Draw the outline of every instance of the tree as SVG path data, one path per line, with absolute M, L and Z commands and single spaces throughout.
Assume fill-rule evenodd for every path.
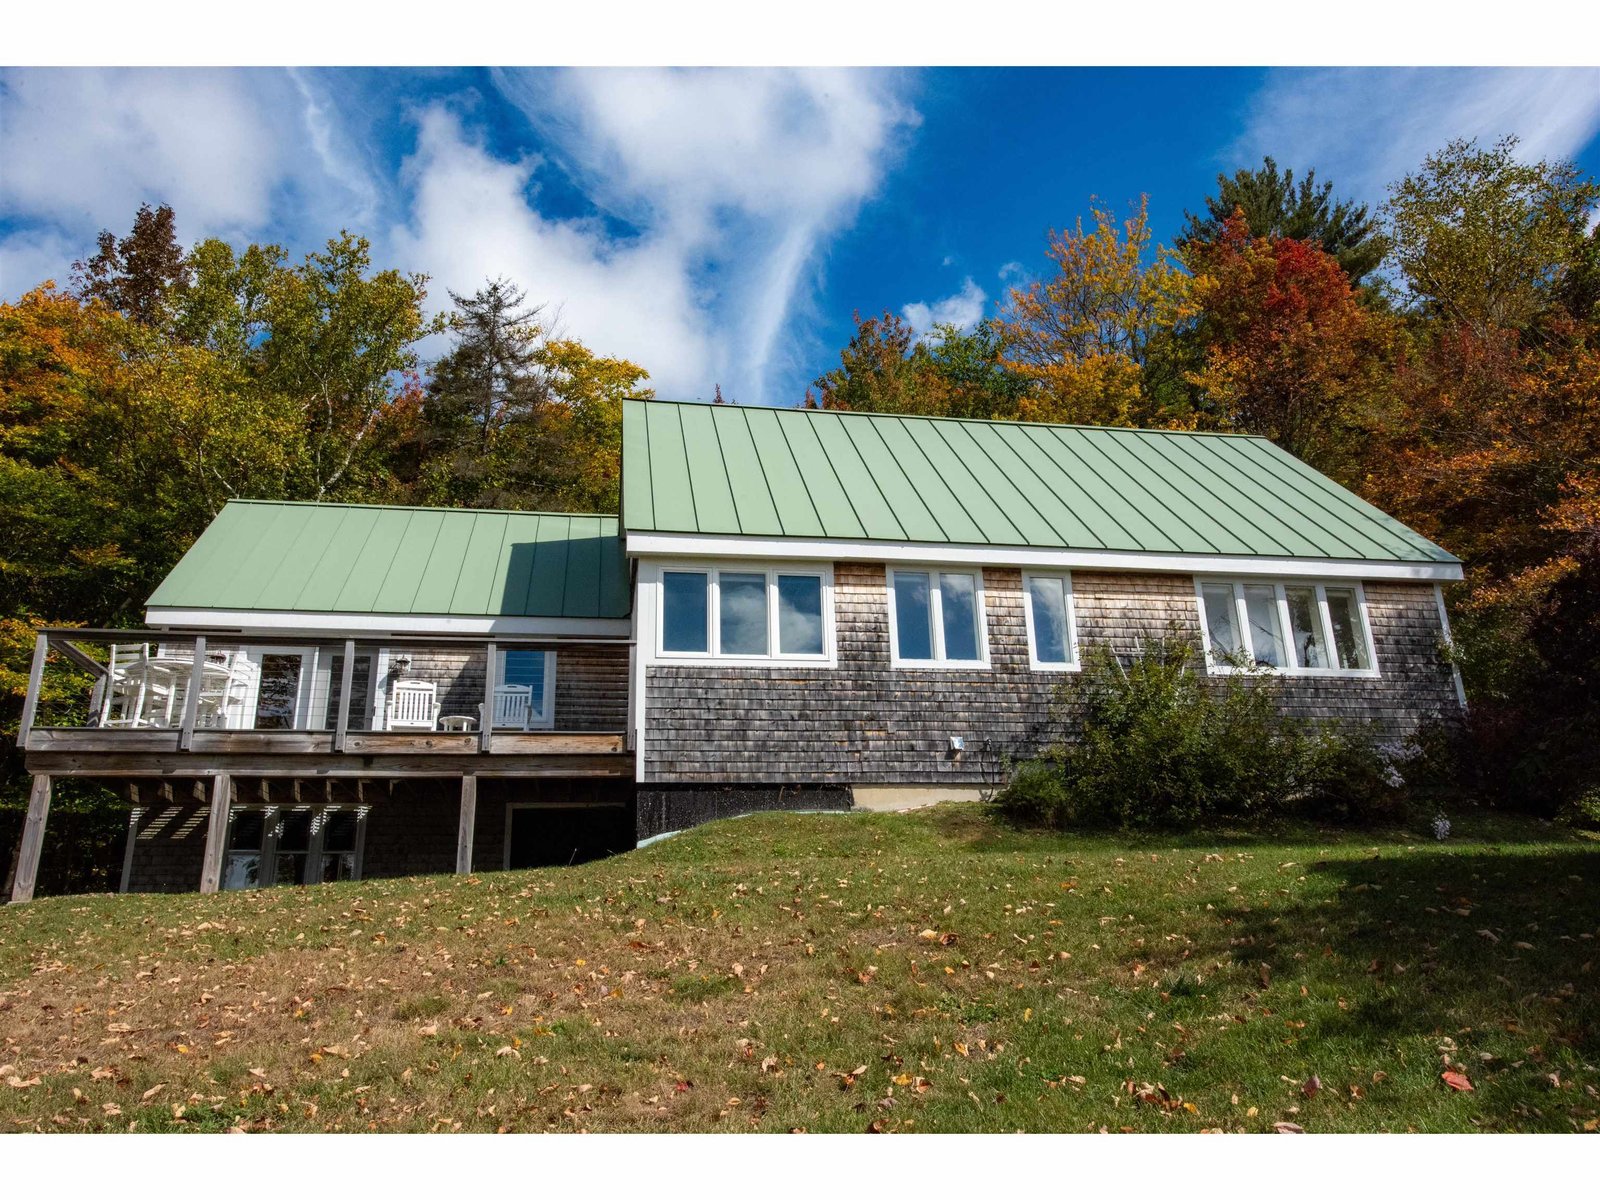
M 261 297 L 239 296 L 241 305 L 253 301 L 265 334 L 259 343 L 254 383 L 265 391 L 287 400 L 297 412 L 304 445 L 295 465 L 294 492 L 301 497 L 319 500 L 361 495 L 385 473 L 374 435 L 418 366 L 416 342 L 443 328 L 443 321 L 425 318 L 426 277 L 390 269 L 373 272 L 367 239 L 344 232 L 295 268 L 273 266 L 264 272 Z
M 920 339 L 905 319 L 886 310 L 881 316 L 863 319 L 855 313 L 856 332 L 841 352 L 840 365 L 813 381 L 819 396 L 808 394 L 807 407 L 876 412 L 1003 419 L 1015 417 L 1027 383 L 1002 363 L 1003 343 L 993 322 L 981 322 L 970 330 L 942 323 Z
M 1172 252 L 1159 246 L 1152 257 L 1146 198 L 1142 198 L 1132 215 L 1119 225 L 1109 210 L 1092 208 L 1093 230 L 1085 232 L 1081 218 L 1069 232 L 1050 231 L 1048 256 L 1057 268 L 1054 277 L 1011 291 L 996 328 L 1004 346 L 1003 363 L 1032 386 L 1018 404 L 1021 419 L 1111 424 L 1184 424 L 1190 418 L 1168 386 L 1173 382 L 1161 342 L 1193 314 L 1189 278 Z
M 486 446 L 512 413 L 526 414 L 548 398 L 550 385 L 538 361 L 538 352 L 548 332 L 539 319 L 543 306 L 525 306 L 525 293 L 503 277 L 489 282 L 470 297 L 448 292 L 455 309 L 449 318 L 449 327 L 456 340 L 450 352 L 435 364 L 428 390 L 429 413 L 442 420 L 466 421 L 474 427 L 479 446 Z
M 1188 335 L 1203 355 L 1201 365 L 1188 375 L 1208 424 L 1265 435 L 1287 451 L 1338 477 L 1350 478 L 1356 471 L 1362 429 L 1376 417 L 1379 399 L 1385 394 L 1398 339 L 1392 319 L 1363 306 L 1338 260 L 1314 243 L 1288 238 L 1254 237 L 1240 212 L 1224 223 L 1215 242 L 1189 246 L 1199 316 Z
M 1178 245 L 1184 248 L 1217 242 L 1227 222 L 1239 211 L 1255 235 L 1275 240 L 1286 238 L 1315 243 L 1338 261 L 1352 283 L 1359 283 L 1382 262 L 1388 247 L 1376 217 L 1369 216 L 1367 206 L 1333 198 L 1331 182 L 1317 185 L 1315 170 L 1309 170 L 1297 185 L 1293 169 L 1280 170 L 1273 157 L 1266 156 L 1260 169 L 1241 168 L 1230 177 L 1218 173 L 1216 195 L 1205 199 L 1205 217 L 1185 212 L 1186 224 Z
M 1480 338 L 1489 338 L 1495 329 L 1528 330 L 1561 299 L 1562 291 L 1577 287 L 1593 304 L 1596 245 L 1587 228 L 1600 188 L 1569 162 L 1520 162 L 1516 157 L 1517 138 L 1507 136 L 1486 150 L 1475 141 L 1456 140 L 1426 159 L 1421 170 L 1392 185 L 1384 213 L 1409 307 L 1420 316 L 1466 327 Z
M 402 435 L 402 458 L 414 464 L 411 494 L 423 502 L 498 507 L 616 509 L 619 495 L 621 399 L 639 394 L 648 373 L 631 362 L 597 356 L 576 340 L 557 338 L 537 319 L 541 308 L 527 305 L 524 292 L 506 279 L 490 281 L 470 298 L 451 293 L 455 308 L 447 323 L 455 338 L 452 347 L 436 365 L 410 432 Z
M 138 208 L 130 236 L 119 239 L 109 230 L 102 230 L 97 239 L 98 251 L 88 259 L 74 261 L 73 268 L 78 295 L 99 300 L 129 318 L 147 326 L 162 325 L 169 317 L 173 298 L 187 287 L 190 270 L 176 237 L 174 212 L 167 204 L 153 210 L 147 202 Z

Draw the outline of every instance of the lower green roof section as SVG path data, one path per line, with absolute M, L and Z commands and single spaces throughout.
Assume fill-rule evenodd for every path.
M 1448 552 L 1259 436 L 1021 423 L 865 413 L 631 400 L 624 402 L 622 509 L 626 531 L 1181 554 L 1436 563 L 1457 562 Z
M 147 602 L 157 608 L 438 616 L 621 619 L 630 613 L 628 575 L 616 518 L 610 516 L 291 502 L 233 501 L 226 505 Z

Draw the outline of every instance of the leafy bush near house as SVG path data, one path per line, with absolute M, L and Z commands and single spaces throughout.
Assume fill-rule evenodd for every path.
M 1197 648 L 1186 638 L 1172 637 L 1148 642 L 1140 653 L 1124 663 L 1104 651 L 1088 660 L 1080 679 L 1063 684 L 1057 709 L 1072 711 L 1081 731 L 1076 741 L 1059 740 L 1040 759 L 1020 765 L 993 801 L 1001 813 L 1018 823 L 1057 827 L 1184 828 L 1253 823 L 1298 812 L 1324 819 L 1362 823 L 1399 818 L 1403 810 L 1404 782 L 1392 759 L 1364 729 L 1314 728 L 1278 712 L 1272 681 L 1247 669 L 1221 677 L 1206 674 Z

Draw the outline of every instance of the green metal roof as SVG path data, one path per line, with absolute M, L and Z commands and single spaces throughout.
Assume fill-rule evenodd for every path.
M 632 400 L 624 402 L 622 521 L 627 532 L 718 534 L 1215 555 L 1454 563 L 1453 556 L 1263 438 L 1252 436 Z
M 625 618 L 630 610 L 628 573 L 614 517 L 503 511 L 254 501 L 229 502 L 148 600 L 150 606 L 164 608 L 508 617 Z

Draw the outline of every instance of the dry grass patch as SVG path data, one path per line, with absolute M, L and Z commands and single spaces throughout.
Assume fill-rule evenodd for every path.
M 1000 829 L 970 806 L 903 815 L 769 816 L 721 823 L 604 863 L 536 872 L 381 881 L 219 896 L 57 898 L 0 912 L 0 1123 L 18 1129 L 191 1130 L 1269 1130 L 1281 1123 L 1312 1129 L 1595 1129 L 1597 847 L 1527 823 L 1481 824 L 1443 845 L 1402 834 L 1337 836 L 1316 831 L 1196 842 L 1031 835 Z

